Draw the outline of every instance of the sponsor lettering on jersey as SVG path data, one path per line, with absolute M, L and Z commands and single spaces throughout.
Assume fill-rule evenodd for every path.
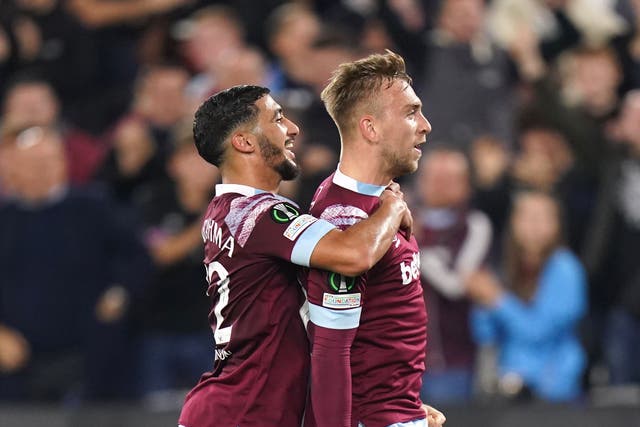
M 318 220 L 314 217 L 308 214 L 304 214 L 296 218 L 287 228 L 283 234 L 286 237 L 290 240 L 293 241 L 310 225 Z
M 342 309 L 359 307 L 361 304 L 361 293 L 341 294 L 336 295 L 324 292 L 322 306 L 329 308 L 338 309 Z
M 232 257 L 235 245 L 235 240 L 231 236 L 226 239 L 223 244 L 223 234 L 222 227 L 217 224 L 217 222 L 212 219 L 205 219 L 202 227 L 201 234 L 204 242 L 208 241 L 216 245 L 222 250 L 227 249 L 229 258 Z
M 412 261 L 409 263 L 401 262 L 400 267 L 402 279 L 402 284 L 406 285 L 419 278 L 420 274 L 420 258 L 419 253 L 415 252 L 412 255 Z

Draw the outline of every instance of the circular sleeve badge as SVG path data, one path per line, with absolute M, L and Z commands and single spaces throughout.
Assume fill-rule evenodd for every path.
M 345 293 L 350 291 L 355 287 L 356 277 L 351 277 L 345 276 L 337 273 L 331 272 L 328 277 L 328 282 L 330 286 L 333 291 L 341 293 Z
M 272 219 L 279 224 L 283 224 L 288 223 L 292 221 L 300 215 L 298 208 L 291 204 L 286 202 L 282 202 L 277 204 L 272 207 L 270 214 Z

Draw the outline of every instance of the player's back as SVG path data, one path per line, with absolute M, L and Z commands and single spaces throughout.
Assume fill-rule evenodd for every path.
M 213 372 L 204 374 L 199 383 L 187 397 L 179 423 L 187 427 L 220 426 L 284 426 L 299 427 L 304 407 L 307 385 L 309 348 L 299 310 L 304 300 L 295 275 L 295 266 L 289 262 L 295 241 L 284 236 L 283 232 L 297 216 L 297 207 L 284 199 L 269 193 L 246 194 L 247 187 L 237 186 L 245 194 L 226 192 L 214 198 L 205 216 L 202 233 L 205 244 L 205 264 L 209 286 L 207 293 L 211 298 L 212 306 L 209 318 L 216 342 Z
M 385 426 L 424 417 L 419 396 L 423 371 L 426 340 L 426 313 L 419 275 L 419 260 L 418 247 L 413 235 L 408 241 L 402 233 L 398 233 L 388 251 L 374 267 L 353 283 L 348 278 L 344 286 L 332 287 L 331 274 L 327 277 L 321 277 L 321 272 L 314 270 L 309 275 L 309 301 L 333 309 L 341 307 L 326 305 L 327 300 L 333 303 L 343 301 L 339 298 L 341 293 L 360 291 L 362 309 L 357 333 L 351 348 L 351 364 L 354 426 L 360 421 L 367 427 Z M 379 201 L 378 197 L 385 188 L 359 183 L 337 171 L 322 183 L 315 195 L 310 214 L 324 219 L 341 228 L 345 228 L 367 217 L 377 208 Z

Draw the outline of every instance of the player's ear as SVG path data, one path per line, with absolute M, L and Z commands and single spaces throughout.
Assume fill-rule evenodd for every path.
M 370 115 L 365 115 L 360 118 L 358 123 L 360 132 L 363 137 L 368 141 L 372 142 L 376 142 L 379 138 L 379 134 L 377 131 L 374 118 Z
M 256 142 L 255 138 L 252 134 L 245 132 L 237 132 L 233 134 L 230 141 L 233 148 L 240 152 L 245 153 L 251 153 L 255 151 L 256 147 Z

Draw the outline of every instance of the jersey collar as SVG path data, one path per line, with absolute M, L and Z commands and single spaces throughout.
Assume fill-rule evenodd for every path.
M 346 175 L 341 172 L 338 165 L 333 178 L 333 183 L 339 186 L 363 195 L 374 196 L 379 197 L 385 189 L 385 186 L 381 186 L 370 184 L 360 182 Z
M 215 187 L 215 192 L 216 196 L 228 193 L 235 193 L 250 197 L 261 193 L 265 193 L 265 191 L 248 186 L 239 184 L 217 184 Z

